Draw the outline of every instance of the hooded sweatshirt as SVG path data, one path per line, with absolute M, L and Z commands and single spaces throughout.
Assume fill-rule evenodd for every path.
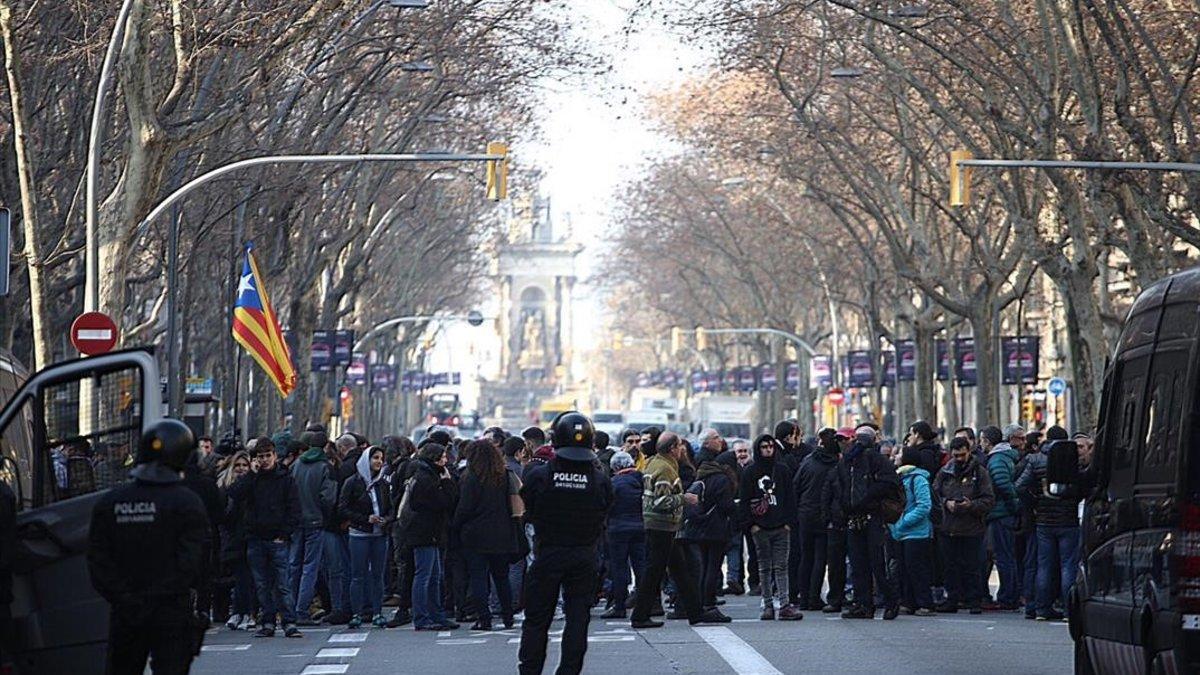
M 380 516 L 388 520 L 394 515 L 385 474 L 382 470 L 376 475 L 371 475 L 370 460 L 371 453 L 364 451 L 355 463 L 355 474 L 348 478 L 343 487 L 339 505 L 339 513 L 345 519 L 351 521 L 350 536 L 380 536 L 383 532 L 383 525 L 373 525 L 368 521 L 371 515 Z
M 309 447 L 291 467 L 291 476 L 296 485 L 301 508 L 301 528 L 321 528 L 334 513 L 337 499 L 337 484 L 322 448 L 318 447 Z
M 832 447 L 819 446 L 804 459 L 796 473 L 793 483 L 795 493 L 797 497 L 797 510 L 799 523 L 802 527 L 816 531 L 823 531 L 826 525 L 822 501 L 826 485 L 832 472 L 837 468 L 838 456 Z
M 763 434 L 756 439 L 752 447 L 754 461 L 744 470 L 740 484 L 740 500 L 739 507 L 744 523 L 764 529 L 777 529 L 795 521 L 795 491 L 787 463 L 778 460 L 780 449 L 776 450 L 774 455 L 768 459 L 761 454 L 760 446 L 767 441 L 779 445 L 771 435 Z
M 1015 467 L 1018 460 L 1018 452 L 1007 443 L 1001 442 L 992 448 L 987 455 L 987 468 L 992 481 L 995 498 L 995 505 L 987 517 L 988 521 L 1017 515 L 1019 508 L 1019 504 L 1017 492 L 1015 485 Z

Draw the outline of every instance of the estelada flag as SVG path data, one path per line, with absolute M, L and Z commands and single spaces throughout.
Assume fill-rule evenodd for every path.
M 252 245 L 247 244 L 244 263 L 234 307 L 232 330 L 233 337 L 258 363 L 275 384 L 282 397 L 287 397 L 295 387 L 296 373 L 288 347 L 283 337 L 282 330 L 271 305 L 252 251 Z

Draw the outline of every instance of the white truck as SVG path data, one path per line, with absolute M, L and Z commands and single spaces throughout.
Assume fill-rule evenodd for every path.
M 755 396 L 740 396 L 715 395 L 694 397 L 690 407 L 691 419 L 696 433 L 708 428 L 713 428 L 726 439 L 739 438 L 749 439 L 755 428 L 755 415 L 757 404 Z

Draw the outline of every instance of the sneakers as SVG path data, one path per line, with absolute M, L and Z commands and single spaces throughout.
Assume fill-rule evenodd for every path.
M 736 580 L 728 583 L 726 590 L 727 594 L 738 596 L 745 594 L 745 588 L 741 582 Z
M 386 628 L 396 628 L 412 622 L 411 611 L 400 609 L 393 616 L 386 624 Z
M 1039 612 L 1036 617 L 1036 621 L 1060 621 L 1064 619 L 1064 615 L 1052 609 L 1046 613 Z
M 660 628 L 664 626 L 664 622 L 651 619 L 639 620 L 631 620 L 631 627 L 635 629 L 647 629 Z
M 885 608 L 882 618 L 886 621 L 896 619 L 899 613 L 899 610 L 897 606 L 891 606 Z
M 914 615 L 922 617 L 934 616 L 935 614 L 933 611 L 927 608 L 922 607 L 915 610 Z
M 225 624 L 228 630 L 237 630 L 241 629 L 241 624 L 243 620 L 243 616 L 239 614 L 232 614 Z
M 351 617 L 347 623 L 347 627 L 350 629 L 356 629 L 362 626 L 362 618 L 356 614 Z
M 382 614 L 378 614 L 380 615 L 375 616 L 372 622 L 372 625 L 378 628 L 387 628 L 389 622 Z
M 836 614 L 841 612 L 843 608 L 839 605 L 827 604 L 820 610 L 826 614 Z
M 478 619 L 470 628 L 470 630 L 475 631 L 492 631 L 493 627 L 491 621 L 483 619 Z
M 256 627 L 256 623 L 254 617 L 251 615 L 244 615 L 238 625 L 237 630 L 243 630 L 248 631 Z
M 273 624 L 264 623 L 253 635 L 254 637 L 263 638 L 270 638 L 275 636 L 275 628 Z
M 299 638 L 303 636 L 296 624 L 287 624 L 284 629 L 284 633 L 285 637 L 292 638 Z
M 773 605 L 767 605 L 762 611 L 760 615 L 760 620 L 765 621 L 770 621 L 775 620 L 775 610 Z
M 795 605 L 790 604 L 782 607 L 777 618 L 781 621 L 794 621 L 803 619 L 803 614 Z
M 721 623 L 730 623 L 733 619 L 716 609 L 711 609 L 703 613 L 695 620 L 689 620 L 690 625 Z
M 600 618 L 605 619 L 622 619 L 627 617 L 627 611 L 623 607 L 619 608 L 614 606 L 614 607 L 600 614 Z
M 1024 618 L 1027 620 L 1034 620 L 1038 618 L 1036 612 L 1030 611 L 1026 611 L 1024 614 Z

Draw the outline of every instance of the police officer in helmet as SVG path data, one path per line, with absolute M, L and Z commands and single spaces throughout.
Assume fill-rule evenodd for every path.
M 189 427 L 171 418 L 155 421 L 141 436 L 137 454 L 137 466 L 129 473 L 134 480 L 105 494 L 94 506 L 87 559 L 93 586 L 111 605 L 107 672 L 111 675 L 142 674 L 149 656 L 154 675 L 188 672 L 193 657 L 198 653 L 207 621 L 201 623 L 194 614 L 190 592 L 198 582 L 209 537 L 209 522 L 200 498 L 182 484 L 182 470 L 198 444 Z
M 597 576 L 597 544 L 613 497 L 612 486 L 603 470 L 598 467 L 593 449 L 594 427 L 589 419 L 575 410 L 558 415 L 552 426 L 555 458 L 529 471 L 521 491 L 527 518 L 534 528 L 534 558 L 526 580 L 526 607 L 519 652 L 519 672 L 524 675 L 541 673 L 546 659 L 547 635 L 561 587 L 566 621 L 562 637 L 562 655 L 556 674 L 569 675 L 581 672 L 587 645 L 587 632 Z

